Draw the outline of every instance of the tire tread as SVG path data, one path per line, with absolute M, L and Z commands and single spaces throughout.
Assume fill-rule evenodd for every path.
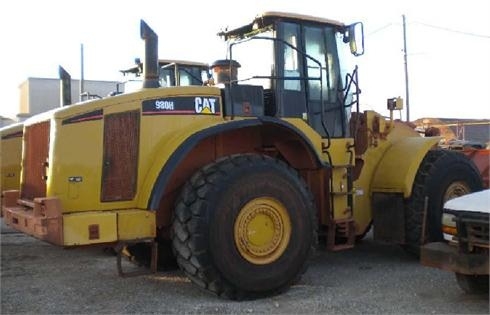
M 173 249 L 178 263 L 192 281 L 202 288 L 219 296 L 234 299 L 253 298 L 280 293 L 285 290 L 292 284 L 298 281 L 307 268 L 307 263 L 313 255 L 316 248 L 318 239 L 316 226 L 317 222 L 313 196 L 299 173 L 284 162 L 267 156 L 254 154 L 239 154 L 220 158 L 215 162 L 202 168 L 186 183 L 181 196 L 177 202 L 173 220 L 171 236 L 173 243 Z M 207 202 L 206 197 L 210 192 L 217 189 L 217 182 L 225 180 L 233 169 L 247 165 L 267 165 L 273 163 L 293 174 L 302 183 L 301 188 L 308 197 L 311 220 L 314 224 L 311 248 L 309 252 L 309 256 L 298 275 L 288 284 L 272 292 L 262 292 L 258 295 L 253 292 L 246 292 L 235 287 L 224 279 L 213 267 L 210 259 L 206 259 L 206 243 L 196 239 L 201 234 L 199 230 L 204 224 L 195 224 L 195 219 L 205 215 L 204 210 Z

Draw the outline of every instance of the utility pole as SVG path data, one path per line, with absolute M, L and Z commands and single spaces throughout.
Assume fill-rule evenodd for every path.
M 83 101 L 84 89 L 84 49 L 83 42 L 80 47 L 81 51 L 81 75 L 79 85 L 79 98 L 80 102 Z
M 407 51 L 406 27 L 406 20 L 405 15 L 402 15 L 403 23 L 403 38 L 404 50 L 403 48 L 404 54 L 404 60 L 405 80 L 405 88 L 406 108 L 406 121 L 408 122 L 410 121 L 409 116 L 409 103 L 410 105 L 409 98 L 409 87 L 408 72 Z

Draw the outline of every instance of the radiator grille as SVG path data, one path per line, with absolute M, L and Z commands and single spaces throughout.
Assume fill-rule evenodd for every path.
M 477 213 L 463 212 L 457 220 L 458 232 L 458 240 L 463 248 L 468 251 L 472 251 L 474 247 L 490 248 L 489 235 L 489 218 L 488 214 L 484 213 Z
M 139 148 L 139 123 L 140 111 L 130 111 L 126 112 L 106 115 L 104 119 L 104 142 L 103 165 L 103 174 L 101 192 L 101 201 L 105 202 L 110 201 L 132 200 L 135 196 L 137 180 L 138 150 Z
M 478 222 L 468 222 L 466 226 L 467 238 L 468 242 L 474 246 L 489 247 L 489 231 L 488 220 L 486 223 Z
M 33 200 L 36 197 L 46 197 L 46 173 L 49 148 L 50 121 L 48 121 L 29 126 L 27 127 L 24 135 L 24 148 L 23 171 L 22 169 L 23 178 L 21 188 L 21 199 Z

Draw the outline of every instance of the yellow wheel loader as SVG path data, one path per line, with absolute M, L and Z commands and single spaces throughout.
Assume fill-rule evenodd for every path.
M 0 192 L 8 190 L 18 190 L 20 182 L 21 161 L 23 126 L 21 123 L 16 123 L 5 127 L 0 128 L 0 163 L 1 169 L 0 188 Z M 2 199 L 0 199 L 0 207 L 2 204 Z M 1 211 L 1 216 L 3 216 L 3 211 Z
M 349 65 L 349 58 L 363 54 L 364 44 L 362 22 L 348 25 L 328 19 L 281 12 L 265 12 L 245 25 L 219 34 L 228 42 L 227 58 L 218 60 L 210 66 L 214 77 L 202 86 L 160 88 L 158 77 L 157 35 L 145 22 L 141 22 L 141 36 L 145 43 L 143 90 L 60 109 L 25 122 L 21 190 L 4 194 L 6 222 L 15 228 L 57 245 L 66 247 L 101 244 L 120 244 L 150 241 L 158 248 L 170 248 L 178 265 L 195 284 L 217 295 L 234 299 L 263 297 L 284 291 L 301 277 L 320 240 L 324 241 L 326 250 L 334 251 L 351 248 L 373 226 L 374 239 L 398 243 L 416 254 L 422 243 L 441 238 L 441 204 L 449 198 L 483 188 L 477 168 L 463 155 L 436 149 L 439 138 L 423 138 L 408 125 L 372 111 L 360 112 L 357 68 Z M 400 102 L 391 100 L 388 104 L 390 112 L 400 108 Z M 161 259 L 154 250 L 151 262 Z

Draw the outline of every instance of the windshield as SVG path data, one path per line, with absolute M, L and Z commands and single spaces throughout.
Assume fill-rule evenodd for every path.
M 251 78 L 254 77 L 272 77 L 274 68 L 273 65 L 274 64 L 273 59 L 274 53 L 273 49 L 274 45 L 272 31 L 267 31 L 260 34 L 260 38 L 250 38 L 236 43 L 232 43 L 230 49 L 231 59 L 238 61 L 241 66 L 238 70 L 238 81 L 247 81 L 243 84 L 260 85 L 267 89 L 271 89 L 271 80 L 262 78 Z
M 197 66 L 169 64 L 160 68 L 159 81 L 160 87 L 184 86 L 197 85 L 197 86 L 202 85 L 204 80 L 207 79 L 208 72 L 206 67 L 201 66 Z M 124 93 L 133 92 L 142 89 L 143 80 L 139 78 L 135 79 L 130 79 L 124 82 Z M 176 79 L 176 68 L 178 68 L 178 75 Z
M 163 87 L 180 86 L 199 85 L 203 85 L 203 75 L 206 75 L 206 70 L 201 67 L 196 66 L 169 65 L 161 67 L 160 72 L 160 86 Z M 178 77 L 175 72 L 176 66 L 178 69 Z

